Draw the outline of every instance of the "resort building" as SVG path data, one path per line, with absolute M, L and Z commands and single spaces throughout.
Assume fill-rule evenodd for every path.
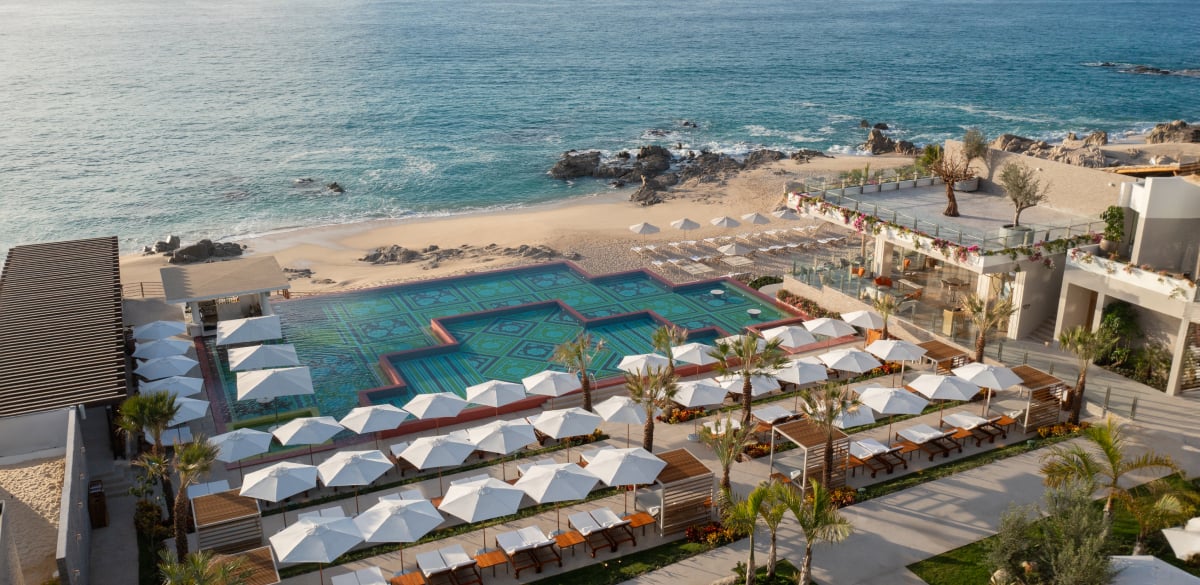
M 185 306 L 184 313 L 190 317 L 190 332 L 194 337 L 213 332 L 218 321 L 273 315 L 269 297 L 272 291 L 287 291 L 290 287 L 287 277 L 273 255 L 191 265 L 165 267 L 160 270 L 163 290 L 166 304 Z

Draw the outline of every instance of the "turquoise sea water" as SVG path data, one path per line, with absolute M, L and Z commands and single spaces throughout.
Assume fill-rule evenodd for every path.
M 22 243 L 117 233 L 128 251 L 167 235 L 233 237 L 289 227 L 525 204 L 604 190 L 592 180 L 563 184 L 544 175 L 563 150 L 596 147 L 612 152 L 653 142 L 738 152 L 757 146 L 845 150 L 863 139 L 859 119 L 892 123 L 895 137 L 923 143 L 960 135 L 966 126 L 1045 137 L 1102 129 L 1116 134 L 1176 118 L 1200 121 L 1200 78 L 1129 75 L 1090 65 L 1103 61 L 1144 64 L 1171 69 L 1200 68 L 1200 3 L 1193 0 L 884 0 L 716 2 L 426 1 L 205 0 L 164 3 L 145 0 L 10 0 L 0 4 L 0 197 L 0 250 Z M 348 191 L 337 197 L 291 184 L 298 176 L 340 182 Z

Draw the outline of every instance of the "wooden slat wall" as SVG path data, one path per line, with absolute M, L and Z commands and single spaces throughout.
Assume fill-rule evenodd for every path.
M 711 473 L 663 485 L 663 505 L 660 514 L 660 529 L 663 534 L 675 533 L 686 529 L 691 526 L 708 522 L 711 518 L 711 505 L 713 501 L 713 490 L 714 476 Z
M 260 517 L 249 517 L 205 526 L 197 528 L 198 546 L 199 550 L 212 550 L 220 553 L 231 554 L 263 546 L 263 534 Z

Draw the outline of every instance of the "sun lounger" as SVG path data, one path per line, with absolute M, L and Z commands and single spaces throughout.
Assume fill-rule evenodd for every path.
M 418 566 L 425 577 L 428 578 L 434 575 L 443 574 L 450 574 L 451 568 L 446 564 L 439 551 L 435 550 L 416 554 L 416 558 Z
M 521 571 L 530 568 L 534 568 L 536 572 L 540 572 L 541 568 L 534 550 L 534 546 L 525 542 L 518 530 L 497 534 L 495 540 L 497 547 L 504 552 L 518 579 Z
M 556 563 L 561 569 L 562 563 L 562 558 L 556 547 L 556 540 L 548 536 L 537 526 L 527 526 L 518 531 L 521 535 L 526 545 L 532 546 L 532 551 L 539 566 L 538 571 L 547 564 Z
M 967 433 L 976 440 L 976 446 L 980 447 L 985 439 L 992 444 L 997 437 L 1006 438 L 1008 432 L 996 423 L 1003 417 L 998 416 L 991 419 L 987 419 L 965 412 L 959 412 L 944 416 L 942 424 L 947 424 Z
M 455 583 L 459 585 L 468 585 L 476 583 L 482 583 L 482 577 L 478 570 L 476 561 L 468 555 L 461 545 L 456 544 L 439 549 L 438 553 L 442 556 L 446 566 L 450 569 Z
M 720 436 L 724 435 L 727 431 L 732 430 L 736 431 L 742 428 L 740 420 L 736 419 L 718 419 L 711 421 L 707 421 L 702 425 L 715 435 Z M 729 422 L 729 428 L 726 428 L 726 422 Z
M 897 438 L 908 443 L 929 454 L 931 462 L 939 454 L 948 458 L 951 450 L 956 450 L 961 453 L 962 449 L 961 443 L 953 438 L 955 431 L 943 432 L 924 424 L 919 424 L 908 428 L 898 431 Z
M 751 413 L 753 417 L 762 422 L 771 425 L 777 424 L 783 422 L 797 414 L 780 406 L 773 404 L 754 409 Z
M 568 515 L 568 521 L 571 527 L 578 531 L 584 537 L 586 549 L 594 559 L 598 550 L 606 547 L 615 552 L 616 547 L 602 526 L 586 511 Z
M 867 438 L 859 440 L 851 441 L 850 450 L 852 456 L 859 459 L 866 468 L 870 470 L 872 477 L 876 477 L 877 471 L 884 470 L 888 474 L 892 474 L 898 464 L 907 470 L 907 461 L 898 455 L 902 447 L 890 447 L 881 443 L 874 439 Z
M 356 571 L 332 577 L 331 581 L 332 585 L 387 585 L 387 580 L 379 567 L 368 567 Z
M 622 542 L 629 542 L 636 547 L 636 538 L 629 526 L 631 521 L 620 518 L 611 510 L 607 508 L 598 508 L 591 511 L 590 513 L 596 523 L 603 527 L 615 551 L 617 546 Z

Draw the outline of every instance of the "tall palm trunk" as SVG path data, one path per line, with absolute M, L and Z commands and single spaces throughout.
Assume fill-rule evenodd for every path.
M 583 396 L 583 409 L 590 412 L 593 412 L 592 403 L 591 386 L 589 376 L 586 369 L 581 369 L 580 373 L 581 377 L 581 388 Z
M 823 456 L 822 485 L 828 486 L 831 485 L 832 471 L 834 463 L 833 450 L 833 436 L 831 428 L 827 435 Z
M 986 332 L 981 329 L 978 333 L 975 342 L 975 361 L 981 363 L 984 361 L 984 352 L 986 344 Z
M 176 507 L 179 500 L 173 487 L 173 483 L 170 477 L 170 473 L 168 470 L 166 474 L 160 477 L 160 483 L 163 493 L 166 506 L 169 511 L 169 516 L 168 521 L 172 522 L 176 521 Z
M 812 547 L 811 543 L 806 543 L 804 558 L 798 579 L 798 585 L 808 585 L 811 581 L 811 575 L 812 571 L 811 567 L 812 553 Z
M 655 425 L 653 416 L 647 416 L 647 419 L 644 425 L 642 448 L 649 452 L 653 452 L 654 427 Z
M 767 567 L 766 579 L 769 581 L 773 580 L 775 575 L 777 560 L 777 534 L 773 531 L 770 536 L 770 546 Z
M 747 563 L 745 585 L 754 585 L 756 578 L 755 551 L 754 552 L 755 540 L 754 531 L 752 527 L 749 537 L 749 551 Z
M 723 472 L 720 484 L 721 490 L 726 493 L 731 492 L 731 488 L 730 469 L 731 465 L 723 465 Z
M 745 376 L 744 379 L 742 397 L 743 409 L 742 424 L 743 428 L 749 427 L 751 423 L 752 393 L 752 385 L 750 376 Z
M 177 562 L 183 563 L 188 554 L 189 546 L 187 535 L 188 505 L 189 503 L 185 493 L 185 489 L 182 484 L 179 492 L 176 496 L 173 511 L 174 516 L 173 521 Z
M 1072 424 L 1078 424 L 1080 419 L 1083 402 L 1087 371 L 1087 364 L 1085 363 L 1081 369 L 1077 379 L 1075 387 L 1071 394 L 1071 401 L 1068 422 Z

